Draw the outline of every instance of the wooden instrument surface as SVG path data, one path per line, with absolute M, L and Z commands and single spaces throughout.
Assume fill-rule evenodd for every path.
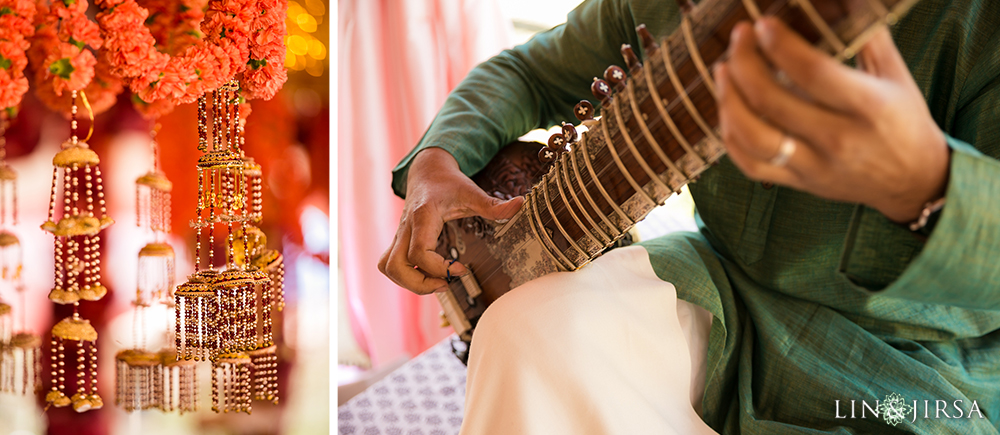
M 448 222 L 439 239 L 438 254 L 464 263 L 474 273 L 461 279 L 451 278 L 450 291 L 437 293 L 447 320 L 463 340 L 469 344 L 477 319 L 496 298 L 527 281 L 553 272 L 577 270 L 617 242 L 634 224 L 726 154 L 716 130 L 718 124 L 715 89 L 708 67 L 723 57 L 734 25 L 766 14 L 780 19 L 810 42 L 841 59 L 851 58 L 879 23 L 895 23 L 917 0 L 705 0 L 696 8 L 685 3 L 681 27 L 658 43 L 640 29 L 646 60 L 642 65 L 629 48 L 622 48 L 627 68 L 609 67 L 605 81 L 596 81 L 591 89 L 601 102 L 601 119 L 583 121 L 588 128 L 568 150 L 560 149 L 563 139 L 548 144 L 558 157 L 546 164 L 539 159 L 540 144 L 519 142 L 506 146 L 473 180 L 490 195 L 506 199 L 524 194 L 525 204 L 509 222 L 497 223 L 474 217 Z M 576 134 L 568 133 L 560 136 L 569 143 Z M 629 78 L 620 77 L 626 69 Z

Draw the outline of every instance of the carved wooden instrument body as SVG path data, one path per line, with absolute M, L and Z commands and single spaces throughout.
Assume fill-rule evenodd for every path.
M 657 44 L 642 25 L 638 30 L 647 56 L 643 65 L 626 45 L 622 50 L 629 76 L 626 80 L 620 67 L 609 67 L 603 80 L 595 80 L 591 89 L 601 102 L 601 119 L 591 120 L 593 109 L 586 101 L 577 106 L 578 116 L 589 129 L 573 144 L 577 136 L 571 126 L 549 141 L 549 147 L 539 152 L 539 145 L 520 142 L 505 147 L 473 180 L 489 194 L 506 198 L 525 194 L 525 203 L 513 218 L 501 224 L 474 217 L 448 222 L 439 239 L 438 254 L 463 262 L 473 273 L 450 281 L 450 291 L 437 293 L 447 320 L 464 342 L 469 343 L 478 318 L 489 304 L 508 291 L 528 281 L 553 272 L 576 270 L 595 258 L 655 208 L 726 154 L 716 130 L 718 124 L 714 84 L 708 68 L 725 54 L 734 24 L 766 15 L 780 18 L 807 40 L 842 60 L 852 57 L 879 23 L 892 24 L 918 0 L 705 0 L 696 8 L 685 3 L 680 28 Z

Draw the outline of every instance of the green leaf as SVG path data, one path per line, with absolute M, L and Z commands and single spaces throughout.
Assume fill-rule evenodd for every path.
M 5 7 L 7 6 L 0 8 L 0 16 L 4 16 L 6 15 L 13 14 L 14 13 L 12 9 L 9 7 Z
M 256 60 L 251 58 L 248 62 L 248 65 L 255 70 L 267 65 L 267 59 Z
M 4 109 L 7 113 L 8 117 L 8 119 L 12 119 L 17 116 L 18 112 L 18 107 L 14 106 Z
M 68 7 L 76 3 L 76 0 L 61 0 L 64 5 Z
M 69 58 L 62 58 L 52 63 L 49 68 L 49 72 L 65 80 L 69 80 L 70 76 L 76 69 L 72 66 Z
M 74 38 L 70 37 L 68 42 L 73 45 L 82 50 L 83 50 L 86 44 L 84 42 L 75 40 Z
M 12 62 L 11 60 L 4 57 L 4 56 L 0 55 L 0 68 L 7 69 L 8 69 L 12 66 Z
M 190 10 L 191 8 L 183 4 L 182 3 L 179 7 L 179 12 L 186 12 Z

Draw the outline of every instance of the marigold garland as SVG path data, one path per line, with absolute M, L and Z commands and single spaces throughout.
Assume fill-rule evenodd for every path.
M 144 23 L 156 41 L 156 47 L 161 51 L 168 54 L 174 55 L 190 46 L 200 43 L 202 36 L 199 30 L 199 26 L 204 16 L 207 0 L 141 0 L 137 3 L 149 12 L 149 16 Z M 172 99 L 163 99 L 150 102 L 143 101 L 134 93 L 132 97 L 133 106 L 145 119 L 156 119 L 171 112 L 177 106 Z
M 97 62 L 93 52 L 85 48 L 88 46 L 98 50 L 103 43 L 97 25 L 85 16 L 88 5 L 87 0 L 55 0 L 48 6 L 39 1 L 36 19 L 36 33 L 28 55 L 35 67 L 36 84 L 40 82 L 51 81 L 55 94 L 61 96 L 64 91 L 83 90 L 90 82 L 94 75 L 94 68 Z
M 105 59 L 106 51 L 102 49 L 96 54 L 97 61 L 94 71 L 94 77 L 83 91 L 87 97 L 94 115 L 105 112 L 117 103 L 117 96 L 125 89 L 120 78 L 110 72 L 110 63 Z M 61 113 L 66 116 L 71 115 L 72 101 L 65 93 L 61 96 L 56 94 L 51 81 L 38 81 L 37 76 L 34 84 L 35 94 L 50 110 Z
M 24 73 L 28 63 L 26 52 L 30 45 L 30 39 L 35 31 L 33 23 L 36 10 L 33 0 L 0 0 L 0 109 L 11 111 L 15 109 L 28 89 L 28 81 Z
M 189 46 L 177 57 L 157 50 L 155 38 L 144 24 L 149 16 L 149 11 L 139 6 L 135 0 L 97 0 L 102 9 L 97 18 L 106 39 L 113 72 L 123 77 L 140 100 L 147 103 L 155 103 L 166 99 L 178 104 L 192 102 L 199 96 L 218 87 L 251 67 L 252 72 L 245 84 L 246 96 L 271 97 L 283 83 L 287 76 L 283 69 L 283 58 L 279 65 L 274 65 L 282 54 L 275 54 L 273 36 L 279 33 L 278 46 L 283 42 L 284 22 L 272 23 L 275 18 L 283 15 L 282 0 L 210 0 L 201 27 L 204 38 Z M 251 57 L 251 46 L 256 47 L 256 57 Z
M 189 46 L 199 43 L 203 36 L 200 31 L 200 24 L 204 17 L 207 4 L 207 0 L 137 0 L 138 5 L 149 11 L 149 18 L 144 23 L 157 42 L 157 46 L 162 52 L 172 55 L 177 55 Z
M 71 109 L 71 99 L 66 95 L 66 91 L 81 90 L 88 96 L 94 114 L 102 113 L 113 105 L 123 88 L 121 81 L 108 68 L 105 49 L 96 54 L 86 46 L 96 49 L 101 48 L 103 44 L 97 24 L 87 18 L 85 14 L 88 6 L 86 0 L 55 0 L 49 5 L 39 1 L 35 21 L 36 31 L 26 54 L 34 71 L 33 86 L 37 97 L 50 109 L 69 116 Z
M 286 51 L 284 44 L 284 40 L 286 33 L 287 0 L 257 0 L 257 9 L 261 12 L 252 24 L 253 31 L 250 42 L 250 58 L 247 69 L 244 73 L 241 82 L 241 88 L 245 89 L 245 94 L 248 99 L 255 99 L 259 98 L 269 100 L 275 95 L 287 79 L 287 71 L 284 66 Z

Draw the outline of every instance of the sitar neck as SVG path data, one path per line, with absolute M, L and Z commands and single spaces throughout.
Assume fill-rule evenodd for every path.
M 589 129 L 571 149 L 556 159 L 542 179 L 532 189 L 517 217 L 497 231 L 496 238 L 508 231 L 529 232 L 560 270 L 575 270 L 599 255 L 654 208 L 694 179 L 725 154 L 717 129 L 716 89 L 709 67 L 724 56 L 732 29 L 740 21 L 753 20 L 765 15 L 777 17 L 813 44 L 842 60 L 851 58 L 880 24 L 892 24 L 918 0 L 705 0 L 696 8 L 685 2 L 680 27 L 658 44 L 640 29 L 645 54 L 644 65 L 627 53 L 628 78 L 622 81 L 609 77 L 614 89 L 606 94 L 597 89 L 595 96 L 601 97 L 601 119 L 584 123 Z

